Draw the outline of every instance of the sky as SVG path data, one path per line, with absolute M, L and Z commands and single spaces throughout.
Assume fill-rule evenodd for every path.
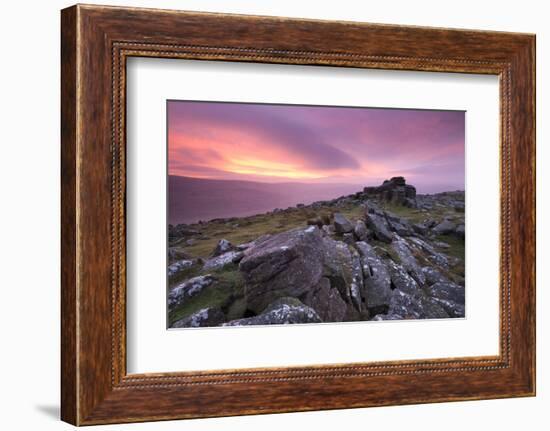
M 461 111 L 448 111 L 311 106 L 179 101 L 168 101 L 168 174 L 199 178 L 271 182 L 292 182 L 354 184 L 362 186 L 375 185 L 394 176 L 403 176 L 422 193 L 464 189 L 465 161 L 465 113 Z

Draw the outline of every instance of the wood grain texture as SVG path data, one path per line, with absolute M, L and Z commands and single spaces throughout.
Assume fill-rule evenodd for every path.
M 62 419 L 76 425 L 326 409 L 534 395 L 535 389 L 535 184 L 534 100 L 535 40 L 534 35 L 229 15 L 93 6 L 75 6 L 62 11 Z M 132 56 L 372 68 L 494 74 L 500 76 L 501 134 L 501 321 L 500 356 L 279 368 L 126 375 L 125 338 L 125 186 L 126 59 Z
M 61 335 L 61 417 L 66 421 L 73 423 L 77 422 L 78 397 L 77 392 L 77 339 L 76 258 L 77 254 L 76 245 L 76 215 L 77 211 L 76 198 L 76 87 L 76 65 L 77 61 L 76 38 L 77 31 L 76 8 L 71 8 L 62 15 L 61 36 L 61 190 L 61 253 L 62 257 L 61 278 L 62 287 L 61 294 L 61 312 L 62 316 Z

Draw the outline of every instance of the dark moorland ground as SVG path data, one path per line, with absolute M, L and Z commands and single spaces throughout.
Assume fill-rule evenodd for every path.
M 337 196 L 346 195 L 356 191 L 361 187 L 351 184 L 323 184 L 294 182 L 268 183 L 251 181 L 231 180 L 203 179 L 180 176 L 170 175 L 168 179 L 169 213 L 169 224 L 192 223 L 217 218 L 244 217 L 268 212 L 277 207 L 284 208 L 294 206 L 299 203 L 307 204 Z M 308 200 L 303 200 L 306 195 Z
M 377 187 L 367 187 L 362 191 L 334 199 L 304 204 L 245 217 L 232 217 L 191 224 L 169 225 L 168 276 L 168 323 L 171 328 L 192 327 L 279 324 L 465 317 L 464 268 L 464 191 L 421 195 L 401 177 L 396 177 Z

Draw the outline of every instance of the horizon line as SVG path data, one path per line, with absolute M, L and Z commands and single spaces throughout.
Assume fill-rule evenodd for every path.
M 307 184 L 317 185 L 326 184 L 354 185 L 360 185 L 360 183 L 352 182 L 351 183 L 345 182 L 329 182 L 331 183 L 316 182 L 298 181 L 290 179 L 282 181 L 268 181 L 245 179 L 229 179 L 215 178 L 195 177 L 187 175 L 173 174 L 169 174 L 166 176 L 201 180 L 220 181 L 243 182 L 249 182 L 267 184 L 286 184 L 290 183 Z
M 194 177 L 186 175 L 171 174 L 169 173 L 166 177 L 176 177 L 197 180 L 219 181 L 226 182 L 244 182 L 266 184 L 273 185 L 292 184 L 315 185 L 340 185 L 364 187 L 375 187 L 382 184 L 385 181 L 395 177 L 402 177 L 406 179 L 404 176 L 396 175 L 388 178 L 376 185 L 371 185 L 363 183 L 329 182 L 331 183 L 315 182 L 287 181 L 272 182 L 244 179 L 228 179 L 212 178 Z M 465 187 L 463 188 L 458 188 L 446 190 L 441 192 L 429 193 L 417 193 L 423 195 L 437 194 L 441 193 L 457 191 L 465 191 Z M 417 188 L 413 183 L 407 183 L 407 184 Z

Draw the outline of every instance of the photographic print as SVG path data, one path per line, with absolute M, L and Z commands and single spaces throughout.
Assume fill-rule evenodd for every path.
M 168 100 L 167 104 L 168 180 L 167 319 L 169 328 L 219 327 L 424 319 L 465 318 L 465 111 L 455 111 Z

